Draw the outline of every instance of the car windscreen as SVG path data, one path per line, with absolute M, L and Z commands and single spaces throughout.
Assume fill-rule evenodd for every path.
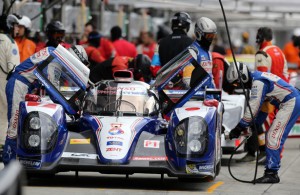
M 119 112 L 125 115 L 148 115 L 155 110 L 156 102 L 154 97 L 148 91 L 147 87 L 150 87 L 146 84 L 141 82 L 127 83 L 118 83 L 114 81 L 103 81 L 94 89 L 90 91 L 85 100 L 84 112 L 92 113 L 97 114 L 109 114 L 113 115 L 114 113 Z

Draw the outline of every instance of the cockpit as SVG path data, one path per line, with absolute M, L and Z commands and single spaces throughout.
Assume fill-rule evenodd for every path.
M 158 102 L 156 101 L 154 92 L 149 90 L 150 86 L 145 83 L 137 81 L 133 81 L 129 83 L 123 82 L 117 82 L 113 80 L 109 80 L 105 81 L 101 81 L 94 89 L 90 90 L 85 100 L 84 112 L 87 113 L 105 115 L 141 116 L 147 116 L 152 115 L 158 111 Z

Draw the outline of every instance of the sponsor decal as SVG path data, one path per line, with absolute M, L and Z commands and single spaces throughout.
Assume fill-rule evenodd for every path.
M 14 116 L 13 123 L 13 128 L 17 128 L 18 122 L 19 110 L 16 110 L 16 112 Z
M 117 139 L 120 140 L 124 140 L 124 138 L 117 136 L 107 136 L 109 137 L 105 137 L 109 140 L 113 140 Z
M 276 126 L 272 133 L 271 137 L 274 139 L 276 139 L 276 135 L 280 129 L 281 125 L 281 122 L 279 121 Z
M 108 140 L 107 145 L 115 145 L 122 146 L 123 144 L 123 142 L 117 141 L 109 141 Z
M 12 51 L 12 52 L 13 55 L 17 55 L 18 53 L 17 49 L 15 47 Z
M 67 158 L 86 159 L 97 159 L 98 157 L 98 155 L 97 154 L 81 153 L 64 152 L 63 152 L 62 157 Z
M 137 160 L 144 161 L 142 160 L 149 161 L 166 161 L 167 159 L 167 157 L 165 156 L 136 156 L 131 159 L 133 160 Z
M 27 106 L 30 106 L 28 107 L 33 106 L 41 107 L 45 108 L 56 109 L 57 105 L 55 104 L 50 103 L 46 103 L 32 102 L 27 102 Z
M 117 151 L 115 152 L 120 152 L 123 150 L 120 148 L 106 148 L 106 152 L 112 152 Z
M 122 124 L 112 123 L 111 126 L 112 128 L 107 132 L 111 135 L 117 135 L 124 134 L 124 130 L 121 129 Z
M 90 144 L 90 138 L 86 139 L 70 139 L 70 144 Z
M 199 173 L 198 168 L 197 170 L 196 164 L 187 164 L 186 167 L 186 173 Z
M 200 171 L 205 170 L 212 170 L 214 168 L 212 164 L 207 164 L 209 165 L 204 165 L 198 166 L 198 170 Z
M 147 148 L 159 148 L 160 141 L 156 140 L 144 140 L 144 147 Z
M 23 166 L 33 168 L 40 168 L 41 166 L 41 161 L 33 160 L 23 159 L 19 159 L 19 161 Z
M 200 110 L 200 108 L 198 107 L 192 107 L 184 109 L 187 111 L 191 111 Z

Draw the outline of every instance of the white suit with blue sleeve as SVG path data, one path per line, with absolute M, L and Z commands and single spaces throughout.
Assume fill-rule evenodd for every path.
M 289 84 L 276 75 L 269 73 L 256 71 L 250 74 L 253 79 L 251 90 L 250 102 L 249 103 L 256 122 L 260 125 L 266 120 L 267 114 L 263 113 L 260 109 L 265 99 L 271 100 L 271 103 L 277 107 L 278 111 L 274 120 L 270 128 L 266 134 L 266 157 L 267 155 L 266 169 L 275 172 L 279 171 L 280 165 L 280 153 L 282 149 L 284 143 L 290 131 L 300 115 L 300 92 Z M 252 118 L 250 113 L 249 108 L 247 108 L 243 118 L 238 125 L 244 128 L 249 126 L 252 121 Z

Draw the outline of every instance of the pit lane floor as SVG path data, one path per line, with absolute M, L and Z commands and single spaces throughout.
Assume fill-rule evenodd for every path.
M 288 139 L 285 145 L 283 156 L 281 169 L 279 173 L 281 181 L 279 184 L 251 184 L 236 182 L 230 175 L 227 166 L 229 155 L 224 156 L 223 165 L 219 176 L 213 182 L 196 182 L 190 183 L 180 182 L 175 178 L 170 178 L 166 176 L 162 181 L 160 175 L 142 174 L 135 174 L 126 179 L 126 176 L 120 175 L 102 175 L 95 173 L 89 173 L 79 172 L 79 178 L 75 177 L 75 172 L 61 173 L 52 178 L 34 178 L 29 180 L 23 190 L 25 195 L 32 195 L 36 194 L 51 195 L 56 194 L 69 195 L 86 194 L 90 195 L 97 194 L 108 194 L 112 195 L 123 194 L 139 194 L 143 195 L 152 194 L 211 194 L 234 195 L 252 194 L 277 195 L 296 195 L 300 194 L 300 148 L 299 150 L 300 139 Z M 254 176 L 255 162 L 243 163 L 236 163 L 232 161 L 232 172 L 237 178 L 245 180 L 252 180 Z M 263 173 L 264 167 L 259 165 L 257 177 L 260 177 Z M 238 154 L 235 159 L 240 158 L 245 154 Z M 4 164 L 0 164 L 1 170 Z

